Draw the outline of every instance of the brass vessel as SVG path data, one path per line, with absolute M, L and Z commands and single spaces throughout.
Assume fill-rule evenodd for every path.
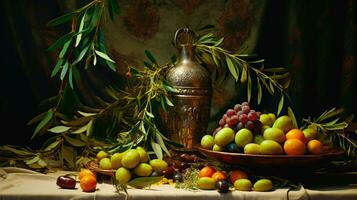
M 186 28 L 178 30 L 175 35 L 175 43 L 180 52 L 177 63 L 167 71 L 166 80 L 179 92 L 170 94 L 174 102 L 174 106 L 167 112 L 163 112 L 161 116 L 162 116 L 165 128 L 169 138 L 174 141 L 183 145 L 185 149 L 191 149 L 196 144 L 200 143 L 200 139 L 205 133 L 208 123 L 210 111 L 211 85 L 211 78 L 209 72 L 204 67 L 197 63 L 194 59 L 195 46 L 192 44 L 194 35 L 192 31 Z M 180 39 L 184 38 L 184 42 L 180 44 Z

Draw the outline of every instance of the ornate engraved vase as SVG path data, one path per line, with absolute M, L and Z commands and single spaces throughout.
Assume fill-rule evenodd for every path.
M 211 85 L 211 78 L 208 71 L 194 60 L 194 55 L 195 47 L 192 43 L 193 37 L 193 31 L 186 28 L 177 30 L 175 37 L 176 45 L 180 52 L 177 63 L 167 71 L 166 80 L 179 92 L 170 94 L 174 102 L 174 106 L 167 112 L 162 113 L 163 122 L 169 138 L 174 141 L 183 145 L 185 149 L 191 149 L 196 144 L 200 143 L 200 139 L 205 133 L 208 123 L 210 111 Z M 178 38 L 184 38 L 185 42 L 180 44 L 179 45 Z

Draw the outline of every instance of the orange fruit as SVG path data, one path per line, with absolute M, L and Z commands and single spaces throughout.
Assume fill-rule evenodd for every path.
M 287 155 L 303 155 L 305 152 L 305 145 L 301 140 L 297 139 L 289 139 L 285 141 L 284 146 L 284 150 Z
M 212 177 L 212 176 L 216 171 L 213 167 L 209 166 L 206 166 L 202 168 L 199 173 L 199 177 Z
M 214 173 L 213 174 L 211 177 L 212 178 L 216 181 L 220 180 L 227 179 L 227 177 L 225 173 L 223 172 L 218 171 Z
M 307 144 L 307 149 L 308 153 L 313 154 L 321 154 L 323 145 L 319 140 L 310 140 Z
M 82 168 L 79 173 L 79 175 L 78 179 L 80 180 L 85 176 L 91 175 L 92 176 L 96 177 L 96 174 L 92 171 L 91 170 Z
M 230 176 L 231 177 L 229 177 L 232 184 L 234 184 L 235 181 L 239 179 L 248 179 L 248 174 L 245 172 L 241 170 L 233 170 L 232 172 L 231 170 Z
M 87 175 L 81 178 L 83 179 L 80 179 L 80 187 L 81 187 L 83 192 L 92 192 L 96 190 L 96 186 L 97 182 L 96 177 L 95 177 L 91 175 Z
M 305 137 L 304 132 L 299 129 L 292 129 L 286 133 L 286 140 L 291 139 L 298 139 L 304 143 L 305 145 L 307 141 L 307 139 Z

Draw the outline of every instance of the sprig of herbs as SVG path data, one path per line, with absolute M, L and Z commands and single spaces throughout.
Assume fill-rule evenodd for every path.
M 343 120 L 341 120 L 341 115 L 344 110 L 340 109 L 333 108 L 326 111 L 319 116 L 320 117 L 314 118 L 309 117 L 302 121 L 306 123 L 301 127 L 304 128 L 309 127 L 317 129 L 318 132 L 323 134 L 328 137 L 329 140 L 336 146 L 346 151 L 347 155 L 353 160 L 357 160 L 357 141 L 353 139 L 352 135 L 356 136 L 357 126 L 357 122 L 353 122 L 353 115 L 350 116 Z

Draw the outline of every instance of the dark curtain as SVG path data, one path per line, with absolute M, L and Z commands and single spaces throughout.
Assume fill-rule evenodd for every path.
M 252 4 L 253 10 L 247 18 L 254 15 L 254 8 L 263 8 L 263 13 L 259 20 L 260 26 L 259 32 L 256 37 L 257 44 L 254 51 L 267 60 L 267 65 L 272 67 L 283 66 L 288 68 L 292 74 L 292 81 L 289 91 L 298 120 L 309 115 L 315 116 L 327 109 L 337 106 L 346 108 L 347 113 L 356 114 L 356 77 L 357 73 L 356 54 L 357 49 L 356 42 L 356 15 L 357 1 L 349 0 L 317 0 L 313 1 L 305 0 L 271 0 L 269 1 L 238 1 L 248 5 Z M 68 27 L 62 26 L 55 29 L 50 29 L 44 24 L 51 19 L 69 11 L 69 7 L 79 5 L 70 1 L 65 4 L 61 1 L 50 1 L 30 0 L 26 1 L 14 0 L 5 0 L 0 2 L 1 8 L 0 18 L 1 32 L 1 95 L 0 104 L 1 122 L 0 144 L 9 144 L 30 145 L 30 140 L 34 127 L 25 125 L 29 120 L 45 108 L 40 102 L 44 99 L 55 95 L 59 88 L 59 81 L 55 78 L 49 78 L 56 59 L 56 52 L 46 52 L 45 49 L 57 38 L 68 31 Z M 277 100 L 267 98 L 263 106 L 273 106 Z M 202 1 L 172 1 L 171 2 L 185 4 L 192 2 L 203 5 Z M 84 93 L 90 93 L 92 87 L 86 89 Z M 244 27 L 239 24 L 231 24 L 231 26 Z M 245 32 L 244 28 L 236 31 Z M 188 9 L 190 15 L 194 10 Z M 224 2 L 228 5 L 232 0 Z M 95 104 L 89 100 L 88 104 Z M 244 12 L 239 9 L 235 12 Z

